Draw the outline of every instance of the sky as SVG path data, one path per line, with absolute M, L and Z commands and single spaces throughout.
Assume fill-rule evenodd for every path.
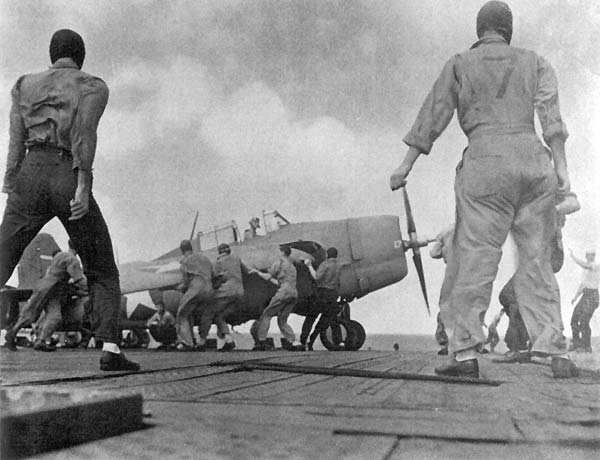
M 83 70 L 104 78 L 110 89 L 110 100 L 98 130 L 94 193 L 108 223 L 119 262 L 152 259 L 177 246 L 190 233 L 195 213 L 199 211 L 198 230 L 235 220 L 242 230 L 251 216 L 276 209 L 294 223 L 384 214 L 399 215 L 404 234 L 406 229 L 401 194 L 389 191 L 389 177 L 407 150 L 401 139 L 410 128 L 421 104 L 447 59 L 476 42 L 475 17 L 484 0 L 355 1 L 248 1 L 230 0 L 174 1 L 0 0 L 0 143 L 0 164 L 5 164 L 11 87 L 20 75 L 42 70 L 49 65 L 48 44 L 55 29 L 71 28 L 83 35 L 87 52 Z M 514 16 L 513 45 L 537 51 L 554 66 L 559 82 L 561 110 L 570 133 L 566 146 L 571 180 L 583 210 L 569 217 L 564 231 L 564 245 L 582 256 L 586 248 L 600 248 L 600 192 L 598 187 L 600 127 L 600 8 L 594 0 L 540 0 L 536 2 L 509 2 Z M 432 237 L 454 220 L 453 180 L 466 140 L 454 118 L 429 155 L 418 159 L 407 186 L 420 238 Z M 435 315 L 428 318 L 413 265 L 404 281 L 354 302 L 353 315 L 370 333 L 431 333 L 435 328 Z M 573 307 L 570 302 L 582 272 L 568 257 L 558 278 L 563 298 L 563 318 L 567 327 Z M 443 274 L 443 263 L 429 259 L 425 252 L 424 262 L 429 295 L 435 313 Z M 496 295 L 515 269 L 514 248 L 508 243 L 502 260 L 488 317 L 500 310 Z M 67 239 L 58 221 L 46 227 L 63 247 Z M 138 294 L 129 303 L 151 302 Z M 600 318 L 594 318 L 593 329 L 600 331 Z M 0 211 L 4 209 L 5 195 L 0 198 Z

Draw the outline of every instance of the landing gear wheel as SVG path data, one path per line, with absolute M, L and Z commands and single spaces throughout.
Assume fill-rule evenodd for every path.
M 364 345 L 366 338 L 366 333 L 364 328 L 359 322 L 354 320 L 348 321 L 348 325 L 350 329 L 352 340 L 346 344 L 346 349 L 352 351 L 357 351 Z
M 350 350 L 349 345 L 354 343 L 355 340 L 353 331 L 349 321 L 342 320 L 332 324 L 320 333 L 320 339 L 325 348 L 330 351 L 339 351 Z

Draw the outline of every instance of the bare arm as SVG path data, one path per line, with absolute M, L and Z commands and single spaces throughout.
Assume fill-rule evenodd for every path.
M 19 89 L 23 76 L 17 82 L 11 92 L 12 102 L 10 113 L 9 142 L 5 177 L 2 192 L 7 193 L 14 191 L 16 177 L 19 171 L 26 152 L 25 145 L 26 135 L 26 131 L 23 120 L 18 110 Z
M 406 179 L 408 175 L 412 169 L 417 159 L 421 154 L 417 147 L 410 146 L 402 162 L 399 167 L 395 170 L 390 179 L 390 186 L 392 190 L 396 190 L 401 187 L 406 183 Z
M 92 169 L 97 143 L 97 128 L 101 117 L 108 101 L 108 88 L 100 78 L 92 78 L 84 90 L 81 97 L 71 133 L 73 164 L 73 168 L 78 171 L 78 181 L 75 196 L 71 202 L 71 216 L 68 220 L 77 220 L 84 216 L 89 211 L 89 196 L 91 192 L 92 180 Z
M 580 266 L 585 269 L 590 270 L 593 268 L 593 264 L 590 263 L 584 260 L 580 259 L 576 257 L 571 249 L 569 250 L 570 254 L 570 255 L 574 262 L 578 264 Z

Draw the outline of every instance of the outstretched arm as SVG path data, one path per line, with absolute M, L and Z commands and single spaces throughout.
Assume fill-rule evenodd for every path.
M 583 268 L 589 270 L 593 268 L 592 264 L 584 260 L 580 259 L 576 257 L 571 249 L 569 249 L 569 252 L 571 257 L 575 263 L 576 263 Z

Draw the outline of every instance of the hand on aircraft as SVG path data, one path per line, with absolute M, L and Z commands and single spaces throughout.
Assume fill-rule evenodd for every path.
M 84 216 L 89 212 L 89 194 L 82 191 L 78 188 L 75 193 L 75 197 L 70 202 L 71 215 L 68 220 L 72 221 L 80 219 Z
M 309 259 L 305 259 L 304 261 L 305 265 L 310 266 L 312 266 L 312 261 Z

